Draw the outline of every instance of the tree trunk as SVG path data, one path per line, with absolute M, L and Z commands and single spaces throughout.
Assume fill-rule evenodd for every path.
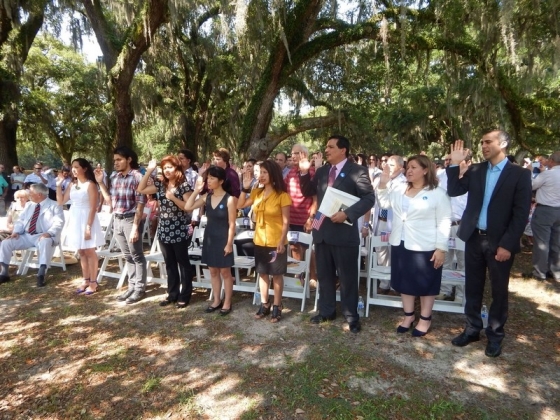
M 0 122 L 0 162 L 4 164 L 8 170 L 18 163 L 17 150 L 17 132 L 19 116 L 18 107 L 20 97 L 19 82 L 21 75 L 21 70 L 27 58 L 29 50 L 37 34 L 43 23 L 46 0 L 39 0 L 32 10 L 27 10 L 20 6 L 23 10 L 12 10 L 8 13 L 9 5 L 5 2 L 0 3 L 0 60 L 6 60 L 17 64 L 14 70 L 7 70 L 4 66 L 0 67 Z M 17 27 L 15 19 L 21 14 L 28 14 L 25 24 Z M 6 57 L 2 52 L 9 51 L 10 57 Z M 10 44 L 6 49 L 6 44 Z
M 285 40 L 278 36 L 276 42 L 270 51 L 269 60 L 260 79 L 260 82 L 251 100 L 243 121 L 239 151 L 249 151 L 255 157 L 267 157 L 277 144 L 266 137 L 273 117 L 274 101 L 282 88 L 288 83 L 289 77 L 311 59 L 323 51 L 328 50 L 364 39 L 376 38 L 379 32 L 379 28 L 374 21 L 353 25 L 342 25 L 332 22 L 331 28 L 336 29 L 312 38 L 310 37 L 320 28 L 317 19 L 324 2 L 320 0 L 300 0 L 289 14 L 284 26 L 285 32 Z
M 118 26 L 112 20 L 107 18 L 99 0 L 82 0 L 87 15 L 103 54 L 103 58 L 108 74 L 108 85 L 113 106 L 116 127 L 113 138 L 113 146 L 123 145 L 132 148 L 133 144 L 132 123 L 134 119 L 134 113 L 131 102 L 130 89 L 134 74 L 142 55 L 151 46 L 151 38 L 162 24 L 168 20 L 168 0 L 148 0 L 138 12 L 129 28 L 121 37 L 118 33 Z

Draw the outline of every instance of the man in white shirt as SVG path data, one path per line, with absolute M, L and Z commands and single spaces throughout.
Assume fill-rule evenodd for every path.
M 48 186 L 48 176 L 42 172 L 43 170 L 43 166 L 41 162 L 36 162 L 33 167 L 33 171 L 31 174 L 27 175 L 24 181 L 24 186 L 26 189 L 30 187 L 31 184 L 40 183 L 44 184 L 44 185 Z
M 543 170 L 537 177 L 532 180 L 532 188 L 536 193 L 536 200 L 537 204 L 531 220 L 531 227 L 533 234 L 533 253 L 532 257 L 533 269 L 533 277 L 539 280 L 545 280 L 549 275 L 560 283 L 560 151 L 555 151 L 546 162 L 549 170 Z

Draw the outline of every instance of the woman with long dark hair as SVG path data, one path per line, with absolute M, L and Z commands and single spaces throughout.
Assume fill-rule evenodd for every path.
M 208 306 L 204 312 L 210 313 L 220 310 L 220 315 L 225 316 L 232 311 L 233 279 L 230 268 L 234 265 L 233 246 L 235 231 L 236 209 L 235 200 L 226 176 L 226 170 L 217 166 L 211 166 L 206 171 L 203 178 L 199 177 L 196 184 L 194 193 L 189 199 L 184 207 L 186 211 L 192 211 L 205 205 L 205 213 L 207 217 L 207 224 L 204 234 L 201 262 L 209 267 L 213 293 L 213 304 Z M 225 297 L 221 300 L 222 279 L 223 277 Z M 204 183 L 210 192 L 202 194 L 199 198 L 195 198 L 205 189 Z
M 78 158 L 72 161 L 72 168 L 73 182 L 62 193 L 62 188 L 65 178 L 61 171 L 56 181 L 56 195 L 58 204 L 62 205 L 71 200 L 72 204 L 69 211 L 68 221 L 66 229 L 69 234 L 65 236 L 64 245 L 72 249 L 77 249 L 80 256 L 80 260 L 83 276 L 83 284 L 77 289 L 77 293 L 84 293 L 89 296 L 97 291 L 97 282 L 98 258 L 96 252 L 96 247 L 103 245 L 105 240 L 97 215 L 98 194 L 98 185 L 91 164 L 86 159 Z
M 150 161 L 145 174 L 139 184 L 137 191 L 141 194 L 151 195 L 156 193 L 159 204 L 159 219 L 156 234 L 166 266 L 167 280 L 167 298 L 160 302 L 160 307 L 175 303 L 176 308 L 184 308 L 189 304 L 192 293 L 192 273 L 188 251 L 191 238 L 189 234 L 190 216 L 184 209 L 184 205 L 191 195 L 192 190 L 187 181 L 178 157 L 167 155 L 160 161 L 163 177 L 155 180 L 153 184 L 149 185 L 152 174 L 158 165 L 155 159 Z
M 250 192 L 250 196 L 247 200 L 244 194 L 239 195 L 238 208 L 251 206 L 256 219 L 254 236 L 255 252 L 255 268 L 259 275 L 259 283 L 262 303 L 255 317 L 260 320 L 271 313 L 271 306 L 269 302 L 269 276 L 273 276 L 274 301 L 272 307 L 271 322 L 275 323 L 280 321 L 282 312 L 282 296 L 284 283 L 283 276 L 287 270 L 287 254 L 286 249 L 290 207 L 292 203 L 290 196 L 286 193 L 286 188 L 279 165 L 272 161 L 268 160 L 260 164 L 259 187 L 249 191 L 250 181 L 248 174 L 244 174 L 242 192 Z

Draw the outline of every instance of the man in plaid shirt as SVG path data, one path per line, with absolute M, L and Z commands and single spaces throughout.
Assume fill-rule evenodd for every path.
M 143 211 L 147 197 L 136 192 L 142 176 L 139 170 L 138 157 L 134 151 L 125 146 L 115 148 L 113 157 L 115 172 L 110 176 L 111 188 L 110 195 L 103 181 L 103 172 L 96 169 L 95 174 L 105 200 L 111 202 L 114 215 L 114 234 L 127 263 L 128 275 L 128 290 L 117 297 L 117 300 L 132 304 L 144 299 L 146 286 L 146 260 L 143 252 L 142 235 L 143 222 L 142 221 Z

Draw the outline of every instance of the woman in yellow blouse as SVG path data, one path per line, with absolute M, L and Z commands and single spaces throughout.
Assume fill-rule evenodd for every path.
M 271 306 L 268 299 L 269 285 L 269 276 L 273 277 L 274 301 L 272 307 L 271 323 L 280 322 L 282 310 L 283 276 L 287 270 L 287 254 L 286 250 L 289 221 L 289 210 L 291 203 L 291 199 L 287 193 L 281 170 L 277 163 L 267 160 L 260 165 L 260 172 L 258 180 L 262 188 L 250 189 L 251 181 L 249 174 L 244 174 L 242 191 L 251 195 L 247 198 L 241 193 L 238 202 L 239 209 L 251 206 L 255 219 L 255 232 L 254 237 L 256 270 L 259 274 L 259 282 L 261 297 L 261 305 L 255 316 L 258 320 L 264 318 L 271 313 Z

